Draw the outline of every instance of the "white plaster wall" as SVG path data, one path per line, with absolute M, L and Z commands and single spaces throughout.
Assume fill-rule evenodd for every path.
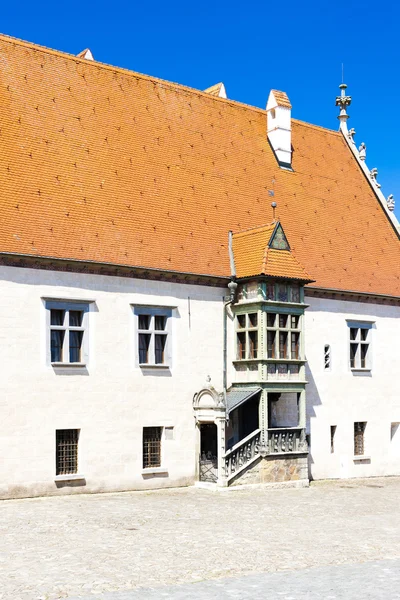
M 400 367 L 400 354 L 398 350 L 398 341 L 400 337 L 400 308 L 382 305 L 312 298 L 306 297 L 310 307 L 306 310 L 305 323 L 307 370 L 307 424 L 311 437 L 311 473 L 314 479 L 400 475 L 400 443 L 395 439 L 391 442 L 391 422 L 400 422 L 400 387 L 398 382 Z M 346 319 L 374 321 L 372 333 L 372 368 L 370 373 L 353 373 L 349 366 L 349 334 Z M 369 461 L 358 462 L 353 460 L 354 452 L 353 438 L 354 422 L 367 422 L 365 434 L 365 455 L 370 457 Z M 324 371 L 324 344 L 331 345 L 331 371 Z M 330 425 L 336 425 L 335 453 L 330 452 Z
M 196 435 L 192 404 L 193 394 L 203 387 L 207 375 L 211 376 L 213 385 L 221 392 L 223 359 L 222 300 L 224 289 L 116 277 L 0 267 L 0 405 L 1 423 L 0 446 L 0 497 L 20 496 L 42 494 L 149 488 L 193 483 L 196 466 Z M 96 301 L 90 305 L 89 326 L 89 359 L 86 373 L 70 367 L 55 371 L 51 365 L 46 365 L 46 329 L 43 297 Z M 173 362 L 170 372 L 151 370 L 144 371 L 135 365 L 135 340 L 133 309 L 134 304 L 156 305 L 176 307 L 173 312 L 172 335 Z M 55 429 L 77 428 L 81 430 L 79 445 L 79 471 L 85 478 L 86 486 L 57 488 L 55 482 Z M 168 476 L 142 476 L 142 430 L 144 426 L 174 426 L 174 439 L 162 441 L 162 463 L 168 470 Z M 190 321 L 188 309 L 188 297 L 190 297 Z

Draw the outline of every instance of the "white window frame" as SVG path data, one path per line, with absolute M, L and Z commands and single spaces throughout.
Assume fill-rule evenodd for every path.
M 78 367 L 87 366 L 89 359 L 89 302 L 58 300 L 45 300 L 46 316 L 46 364 L 56 367 Z M 65 330 L 63 345 L 63 361 L 51 362 L 51 329 Z M 70 362 L 69 347 L 69 337 L 68 332 L 73 331 L 83 331 L 81 350 L 81 362 Z M 65 323 L 61 326 L 57 326 L 51 325 L 51 310 L 65 310 Z M 83 311 L 82 322 L 81 327 L 69 327 L 69 311 Z
M 256 309 L 245 313 L 237 313 L 235 318 L 236 328 L 236 360 L 240 361 L 253 360 L 258 360 L 260 357 L 260 343 L 259 334 L 260 312 Z M 257 357 L 250 357 L 250 334 L 256 333 L 256 341 L 257 339 L 256 351 Z M 244 335 L 245 339 L 245 357 L 238 357 L 239 347 L 238 335 Z M 256 315 L 257 320 L 257 324 L 255 327 L 251 325 L 250 316 Z M 245 322 L 245 327 L 239 327 L 239 319 L 244 316 Z
M 370 372 L 372 369 L 372 332 L 374 324 L 373 322 L 351 320 L 347 320 L 348 332 L 348 361 L 349 369 L 354 372 L 361 371 Z M 361 346 L 367 346 L 368 348 L 366 359 L 365 366 L 361 366 Z M 357 348 L 355 358 L 355 363 L 353 367 L 351 364 L 351 344 L 357 344 Z M 357 329 L 358 331 L 355 339 L 351 339 L 351 329 Z M 366 335 L 365 339 L 362 339 L 361 330 L 365 331 Z
M 276 310 L 266 311 L 265 314 L 265 322 L 266 326 L 265 331 L 265 357 L 267 360 L 284 361 L 299 361 L 303 360 L 304 353 L 303 350 L 302 314 L 298 313 L 292 313 L 277 309 Z M 287 333 L 287 357 L 280 357 L 280 333 Z M 276 357 L 268 357 L 268 332 L 275 332 L 274 351 Z M 298 356 L 292 356 L 292 334 L 298 334 Z M 286 327 L 280 327 L 279 322 L 280 315 L 287 318 Z M 275 315 L 274 325 L 268 325 L 268 315 L 272 314 Z M 291 321 L 292 317 L 298 317 L 298 323 L 297 327 L 292 327 Z
M 172 367 L 172 318 L 173 312 L 171 307 L 164 307 L 144 306 L 134 306 L 135 334 L 135 366 L 143 369 L 152 368 L 167 369 Z M 155 363 L 155 335 L 163 332 L 154 328 L 154 320 L 156 316 L 162 316 L 166 318 L 166 326 L 164 330 L 166 337 L 166 342 L 164 350 L 164 363 Z M 149 362 L 145 363 L 140 363 L 139 358 L 139 333 L 149 334 L 151 337 L 149 347 Z M 150 326 L 148 330 L 143 330 L 139 329 L 139 315 L 150 315 Z

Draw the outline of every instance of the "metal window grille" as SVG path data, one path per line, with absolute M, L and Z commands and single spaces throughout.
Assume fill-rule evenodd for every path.
M 354 455 L 358 456 L 359 455 L 364 455 L 364 435 L 366 424 L 365 422 L 355 422 L 354 425 Z
M 79 429 L 71 429 L 67 430 L 56 430 L 56 474 L 59 475 L 73 474 L 78 472 L 78 449 Z
M 161 441 L 162 427 L 143 427 L 143 468 L 160 467 L 161 465 Z

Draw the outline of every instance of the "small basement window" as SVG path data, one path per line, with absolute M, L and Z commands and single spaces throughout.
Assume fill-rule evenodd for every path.
M 78 473 L 78 445 L 80 429 L 65 429 L 63 430 L 56 430 L 56 475 L 70 475 Z
M 161 445 L 162 427 L 143 427 L 143 468 L 153 468 L 161 466 Z

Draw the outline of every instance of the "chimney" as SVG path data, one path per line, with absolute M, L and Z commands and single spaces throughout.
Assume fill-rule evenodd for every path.
M 266 107 L 267 115 L 267 131 L 268 139 L 273 149 L 279 165 L 283 168 L 291 169 L 291 159 L 292 155 L 291 140 L 291 110 L 292 106 L 286 93 L 281 91 L 271 90 Z

